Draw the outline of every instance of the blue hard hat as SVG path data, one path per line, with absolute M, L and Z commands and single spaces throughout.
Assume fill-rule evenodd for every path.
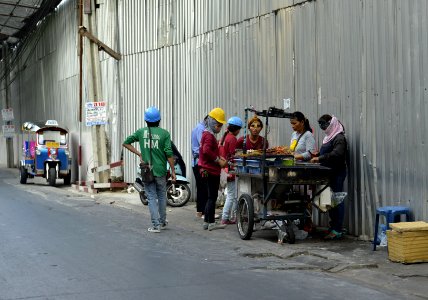
M 234 116 L 230 118 L 229 119 L 227 123 L 228 123 L 228 124 L 237 126 L 242 128 L 243 126 L 243 122 L 239 117 L 235 116 Z
M 153 106 L 146 109 L 144 115 L 144 120 L 147 122 L 156 122 L 160 120 L 161 119 L 160 112 L 156 107 Z

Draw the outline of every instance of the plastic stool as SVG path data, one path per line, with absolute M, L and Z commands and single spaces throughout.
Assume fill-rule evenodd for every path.
M 376 245 L 378 232 L 379 221 L 379 217 L 380 215 L 384 215 L 386 219 L 386 226 L 388 230 L 390 228 L 388 223 L 394 223 L 396 219 L 396 217 L 400 216 L 403 214 L 407 215 L 406 216 L 406 221 L 410 221 L 411 218 L 410 213 L 410 208 L 403 206 L 384 206 L 386 207 L 381 207 L 376 209 L 375 228 L 374 227 L 375 234 L 374 232 L 373 247 L 373 251 L 377 250 L 376 249 Z

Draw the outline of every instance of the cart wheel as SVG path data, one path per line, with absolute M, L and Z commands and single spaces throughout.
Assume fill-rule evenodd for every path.
M 238 200 L 237 215 L 237 224 L 238 232 L 242 240 L 246 240 L 250 239 L 253 231 L 254 221 L 254 207 L 253 200 L 251 196 L 247 194 L 242 194 Z
M 28 172 L 26 168 L 22 166 L 20 169 L 20 183 L 22 184 L 26 184 L 27 182 Z
M 295 242 L 295 235 L 292 224 L 293 223 L 289 222 L 288 223 L 286 226 L 286 238 L 288 243 L 290 244 L 294 244 Z

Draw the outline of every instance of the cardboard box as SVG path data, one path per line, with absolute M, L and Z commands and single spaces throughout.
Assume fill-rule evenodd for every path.
M 392 223 L 390 224 L 391 230 L 387 230 L 388 250 L 389 258 L 391 261 L 405 263 L 411 263 L 428 262 L 428 223 L 421 221 L 416 222 L 408 222 Z

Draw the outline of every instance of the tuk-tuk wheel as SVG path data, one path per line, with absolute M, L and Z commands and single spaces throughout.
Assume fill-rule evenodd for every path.
M 20 182 L 21 184 L 25 184 L 27 183 L 28 173 L 27 169 L 26 168 L 22 166 L 21 168 L 20 166 Z
M 56 169 L 54 167 L 50 167 L 52 168 L 49 168 L 48 175 L 48 182 L 50 186 L 55 186 L 56 180 Z
M 64 184 L 66 185 L 70 185 L 71 183 L 71 172 L 69 172 L 64 178 Z
M 237 213 L 237 224 L 238 232 L 242 240 L 246 240 L 250 239 L 252 235 L 254 223 L 254 206 L 253 199 L 250 195 L 246 194 L 242 194 L 239 198 L 238 202 Z

